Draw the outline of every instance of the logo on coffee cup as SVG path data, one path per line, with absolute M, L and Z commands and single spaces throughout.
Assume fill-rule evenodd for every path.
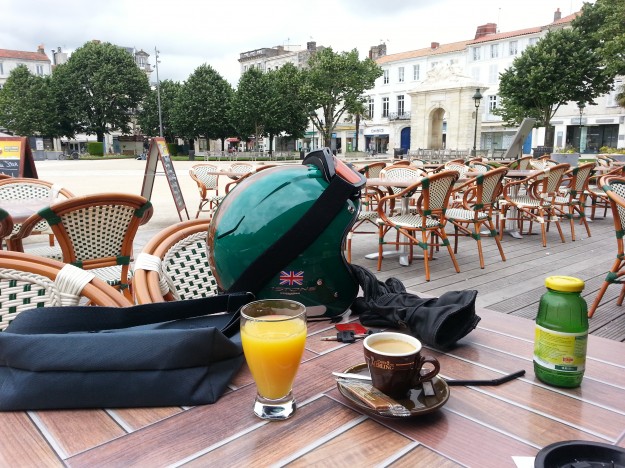
M 390 361 L 386 361 L 374 359 L 372 365 L 377 368 L 387 370 L 392 370 L 396 367 Z

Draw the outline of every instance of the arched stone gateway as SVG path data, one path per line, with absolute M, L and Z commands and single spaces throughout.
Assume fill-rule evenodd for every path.
M 408 93 L 411 97 L 411 120 L 410 149 L 415 150 L 420 148 L 437 149 L 452 149 L 467 150 L 473 148 L 473 141 L 476 109 L 472 97 L 479 86 L 483 95 L 487 87 L 483 84 L 463 74 L 460 67 L 452 65 L 443 65 L 434 68 L 428 72 L 426 79 L 412 91 Z M 477 118 L 478 126 L 478 149 L 479 145 L 480 126 L 481 119 L 479 114 Z M 486 106 L 482 103 L 480 114 Z

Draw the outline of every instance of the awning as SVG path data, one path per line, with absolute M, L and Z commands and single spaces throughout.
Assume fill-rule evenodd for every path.
M 227 140 L 225 141 L 232 142 L 238 142 L 240 141 L 239 138 L 227 138 Z

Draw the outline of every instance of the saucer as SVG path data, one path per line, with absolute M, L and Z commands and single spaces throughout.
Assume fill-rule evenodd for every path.
M 369 413 L 388 418 L 397 419 L 401 419 L 407 417 L 415 417 L 430 413 L 437 410 L 445 404 L 449 398 L 450 390 L 445 380 L 436 375 L 431 381 L 425 383 L 427 386 L 431 382 L 431 387 L 425 393 L 421 384 L 412 389 L 407 397 L 402 399 L 396 400 L 410 411 L 410 416 L 394 416 L 375 410 L 368 406 L 346 391 L 339 385 L 337 385 L 339 392 L 346 398 L 361 409 Z M 368 367 L 366 363 L 362 363 L 348 368 L 343 373 L 354 374 L 369 375 Z

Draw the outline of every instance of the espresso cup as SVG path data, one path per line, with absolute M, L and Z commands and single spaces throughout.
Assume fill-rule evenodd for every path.
M 424 381 L 430 380 L 437 375 L 440 369 L 440 363 L 433 356 L 425 356 L 421 353 L 422 345 L 418 339 L 407 334 L 391 332 L 382 332 L 367 336 L 364 341 L 364 355 L 371 375 L 373 387 L 394 398 L 404 398 L 410 389 L 415 387 Z M 422 372 L 425 363 L 432 367 L 429 371 Z

